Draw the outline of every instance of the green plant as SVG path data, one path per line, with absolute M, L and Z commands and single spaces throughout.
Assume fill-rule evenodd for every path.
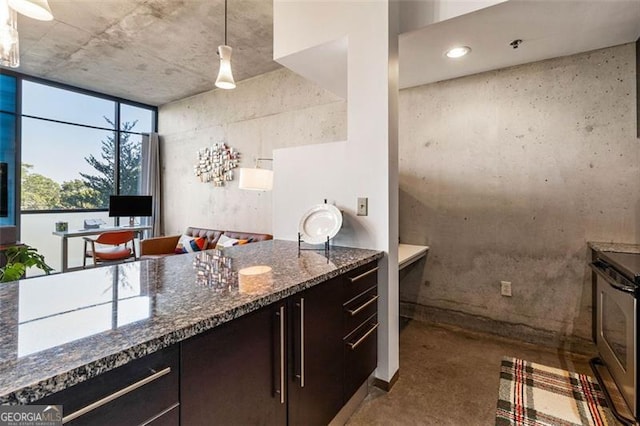
M 27 245 L 21 245 L 8 248 L 3 253 L 6 258 L 6 265 L 0 268 L 0 282 L 16 281 L 22 278 L 28 268 L 35 267 L 42 270 L 48 275 L 53 269 L 45 263 L 44 255 L 38 253 L 36 249 Z

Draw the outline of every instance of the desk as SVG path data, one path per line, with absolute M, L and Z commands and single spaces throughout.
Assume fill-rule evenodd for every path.
M 420 258 L 425 257 L 430 247 L 426 246 L 403 244 L 399 244 L 398 256 L 399 270 L 400 270 L 419 260 Z
M 51 234 L 61 237 L 62 272 L 66 272 L 69 270 L 68 263 L 68 238 L 89 236 L 90 235 L 98 235 L 104 232 L 130 230 L 139 233 L 145 230 L 150 230 L 151 226 L 138 225 L 138 226 L 103 227 L 92 229 L 84 229 L 59 232 L 55 231 Z

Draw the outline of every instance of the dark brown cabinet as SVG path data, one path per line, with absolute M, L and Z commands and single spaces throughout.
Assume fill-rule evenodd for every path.
M 286 390 L 286 349 L 286 315 L 286 303 L 278 303 L 241 317 L 209 331 L 182 342 L 181 377 L 181 424 L 190 426 L 219 424 L 224 425 L 286 425 L 286 400 L 282 390 Z
M 102 424 L 167 426 L 180 424 L 190 426 L 218 424 L 223 425 L 327 425 L 375 369 L 377 361 L 377 263 L 373 262 L 354 270 L 181 342 L 38 401 L 42 404 L 62 404 L 65 417 L 73 413 L 71 424 Z
M 377 304 L 378 300 L 377 281 L 377 273 L 378 269 L 376 261 L 355 269 L 344 276 L 344 302 L 343 306 L 344 326 L 344 332 L 343 347 L 345 372 L 344 381 L 344 404 L 348 401 L 367 379 L 377 366 Z
M 338 277 L 289 298 L 290 326 L 290 348 L 288 409 L 290 425 L 327 425 L 343 406 L 344 363 L 342 345 L 343 322 L 342 313 L 343 287 L 342 277 Z
M 190 426 L 215 424 L 236 425 L 254 424 L 310 426 L 328 424 L 375 369 L 377 361 L 377 262 L 372 262 L 344 275 L 334 278 L 272 305 L 241 317 L 212 330 L 182 342 L 181 375 L 181 424 Z
M 181 423 L 188 426 L 217 424 L 234 425 L 258 424 L 273 425 L 327 425 L 343 406 L 344 373 L 342 299 L 343 283 L 341 277 L 337 277 L 278 303 L 246 315 L 182 343 Z
M 91 379 L 39 400 L 36 404 L 55 405 L 62 405 L 65 424 L 80 425 L 178 425 L 179 397 L 178 391 L 179 375 L 179 347 L 175 345 L 129 363 Z

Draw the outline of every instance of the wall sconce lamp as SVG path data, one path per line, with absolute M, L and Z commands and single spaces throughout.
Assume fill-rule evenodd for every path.
M 274 161 L 270 158 L 256 158 L 256 168 L 239 168 L 239 189 L 262 191 L 268 191 L 272 190 L 273 184 L 273 170 L 259 168 L 259 162 L 264 161 Z

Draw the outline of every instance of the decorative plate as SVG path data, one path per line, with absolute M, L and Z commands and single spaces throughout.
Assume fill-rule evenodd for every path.
M 326 242 L 327 238 L 332 239 L 338 232 L 342 225 L 342 214 L 334 205 L 328 204 L 318 204 L 309 209 L 302 217 L 299 224 L 299 231 L 301 235 L 301 239 L 305 242 L 312 244 L 320 244 Z

